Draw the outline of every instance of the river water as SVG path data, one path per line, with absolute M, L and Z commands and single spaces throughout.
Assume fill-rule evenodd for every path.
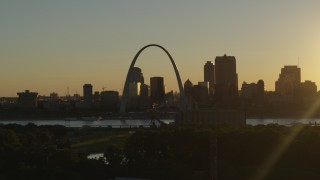
M 147 127 L 148 129 L 151 125 L 160 126 L 160 122 L 149 120 L 98 120 L 94 121 L 82 120 L 0 120 L 0 124 L 13 124 L 26 125 L 32 123 L 38 126 L 45 125 L 60 125 L 68 127 L 82 127 L 86 126 L 91 127 L 100 127 L 121 128 Z M 261 125 L 275 124 L 284 125 L 290 125 L 298 123 L 314 125 L 320 125 L 320 119 L 303 119 L 285 118 L 287 119 L 281 118 L 278 119 L 274 118 L 269 119 L 247 119 L 246 122 L 247 125 L 254 125 L 252 126 Z M 174 120 L 170 119 L 163 119 L 161 121 L 167 124 L 174 122 Z
M 136 120 L 96 120 L 92 121 L 88 120 L 2 120 L 1 119 L 0 124 L 13 124 L 26 125 L 30 123 L 34 124 L 38 126 L 45 125 L 60 125 L 68 127 L 82 127 L 86 126 L 91 127 L 100 127 L 125 128 L 144 127 L 149 128 L 151 125 L 160 126 L 160 123 L 156 121 L 148 120 L 138 120 L 134 119 Z M 163 119 L 161 121 L 167 124 L 174 122 L 174 120 L 170 119 Z

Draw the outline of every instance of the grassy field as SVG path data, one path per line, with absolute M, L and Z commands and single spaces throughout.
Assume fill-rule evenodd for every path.
M 72 148 L 80 151 L 84 151 L 88 153 L 100 153 L 105 151 L 106 147 L 110 145 L 114 145 L 120 148 L 123 148 L 127 140 L 131 135 L 128 131 L 121 131 L 123 132 L 118 132 L 108 133 L 92 136 L 83 137 L 76 143 L 71 146 Z

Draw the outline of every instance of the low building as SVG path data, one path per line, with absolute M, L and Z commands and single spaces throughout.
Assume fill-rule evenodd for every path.
M 18 97 L 18 107 L 23 108 L 37 108 L 37 101 L 38 93 L 36 92 L 30 92 L 29 90 L 25 90 L 25 92 L 21 92 L 17 93 Z
M 119 93 L 116 91 L 102 91 L 101 94 L 101 105 L 103 109 L 110 111 L 116 111 L 118 110 L 119 100 Z
M 246 99 L 251 99 L 255 98 L 255 97 L 257 93 L 257 84 L 253 83 L 247 84 L 249 83 L 243 82 L 241 90 L 240 97 Z

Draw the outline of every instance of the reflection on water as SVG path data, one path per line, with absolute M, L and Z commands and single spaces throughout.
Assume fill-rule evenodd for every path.
M 102 153 L 96 153 L 94 154 L 90 154 L 86 157 L 89 159 L 94 159 L 99 160 L 100 158 L 104 158 L 104 154 Z
M 286 125 L 286 126 L 300 123 L 303 124 L 316 125 L 320 125 L 320 119 L 304 119 L 286 118 L 282 118 L 276 119 L 278 118 L 274 118 L 272 119 L 247 119 L 246 122 L 247 125 L 254 125 L 252 126 L 261 125 L 275 124 L 282 125 Z
M 98 120 L 94 121 L 82 120 L 4 120 L 0 122 L 0 124 L 13 124 L 26 125 L 32 123 L 38 126 L 45 125 L 60 125 L 68 127 L 82 127 L 86 126 L 93 127 L 100 127 L 121 128 L 132 128 L 141 127 L 148 128 L 151 126 L 155 126 L 159 127 L 160 125 L 159 121 L 147 120 Z M 320 119 L 298 119 L 290 118 L 292 119 L 287 118 L 287 119 L 281 118 L 283 119 L 279 119 L 273 118 L 275 119 L 247 119 L 246 121 L 247 125 L 254 125 L 252 126 L 261 125 L 275 124 L 284 125 L 290 125 L 298 123 L 314 125 L 320 125 Z M 175 122 L 173 119 L 165 119 L 161 122 L 168 124 Z
M 82 120 L 3 120 L 5 121 L 0 121 L 0 124 L 13 124 L 26 125 L 30 123 L 34 124 L 38 126 L 45 125 L 60 125 L 68 127 L 82 127 L 86 126 L 93 127 L 100 127 L 121 128 L 128 128 L 143 127 L 148 128 L 151 126 L 155 126 L 159 127 L 160 125 L 161 124 L 157 121 L 149 120 L 98 120 L 94 121 Z M 165 124 L 169 124 L 174 122 L 174 120 L 169 119 L 160 120 Z
M 107 164 L 109 163 L 105 160 L 107 159 L 105 158 L 103 153 L 96 153 L 92 154 L 89 154 L 87 157 L 87 159 L 101 160 L 102 159 L 106 165 Z

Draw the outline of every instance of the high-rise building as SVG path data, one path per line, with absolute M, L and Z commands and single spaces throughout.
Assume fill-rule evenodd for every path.
M 129 79 L 130 77 L 129 82 L 141 82 L 139 83 L 144 84 L 144 79 L 143 74 L 141 69 L 137 67 L 132 67 L 134 68 L 130 69 L 129 74 L 129 76 L 130 74 Z
M 84 84 L 83 89 L 83 98 L 85 107 L 90 107 L 92 106 L 93 98 L 93 92 L 92 87 L 94 87 L 90 84 Z
M 206 88 L 207 88 L 209 94 L 209 89 L 210 85 L 208 84 L 211 84 L 207 81 L 203 81 L 205 82 L 198 82 L 198 85 L 203 87 Z
M 224 55 L 225 56 L 216 57 L 215 62 L 215 93 L 216 97 L 220 98 L 220 99 L 237 97 L 238 95 L 238 75 L 236 71 L 236 59 L 234 56 L 230 56 Z
M 132 82 L 130 83 L 129 84 L 129 98 L 133 98 L 139 96 L 140 94 L 140 89 L 141 83 L 139 82 Z
M 38 93 L 36 92 L 30 92 L 29 90 L 25 90 L 25 92 L 21 92 L 17 93 L 18 97 L 18 107 L 23 108 L 37 108 L 37 99 Z
M 280 73 L 278 81 L 275 82 L 276 91 L 279 95 L 283 95 L 290 96 L 294 95 L 294 94 L 301 82 L 301 69 L 297 66 L 283 66 L 285 67 L 281 69 L 281 73 Z
M 143 97 L 148 97 L 150 93 L 149 92 L 149 86 L 145 84 L 141 84 L 140 89 L 140 96 Z
M 215 70 L 215 67 L 211 61 L 207 61 L 205 65 L 204 66 L 204 81 L 209 82 L 209 93 L 212 94 L 213 94 L 214 88 Z
M 197 84 L 199 85 L 194 85 L 192 88 L 192 99 L 198 104 L 206 104 L 208 101 L 208 87 L 201 85 Z
M 164 78 L 162 77 L 151 77 L 150 80 L 150 84 L 151 98 L 152 102 L 159 103 L 163 102 L 165 93 Z
M 264 96 L 265 92 L 264 82 L 263 80 L 259 80 L 257 83 L 257 98 L 259 102 L 260 100 L 260 102 L 264 100 Z

